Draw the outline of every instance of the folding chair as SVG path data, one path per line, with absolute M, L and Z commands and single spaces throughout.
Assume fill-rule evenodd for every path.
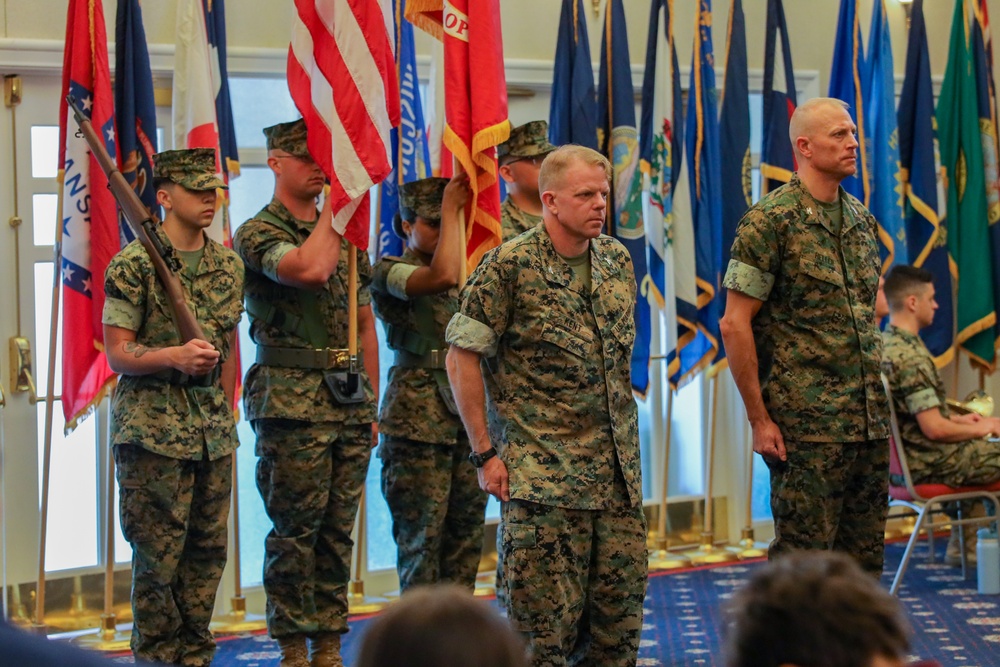
M 891 423 L 889 506 L 905 506 L 917 513 L 917 520 L 890 588 L 890 594 L 896 595 L 916 543 L 926 518 L 935 512 L 943 512 L 946 504 L 966 500 L 980 500 L 992 502 L 994 510 L 993 516 L 963 518 L 959 509 L 958 518 L 948 522 L 953 526 L 993 523 L 1000 530 L 997 514 L 1000 506 L 996 493 L 1000 491 L 1000 482 L 985 486 L 954 487 L 946 484 L 932 483 L 914 484 L 907 463 L 906 454 L 900 434 L 890 386 L 887 378 L 883 373 L 881 378 L 889 402 Z M 967 569 L 964 540 L 960 531 L 963 579 L 967 576 Z M 902 477 L 905 485 L 897 486 L 892 484 L 892 477 Z M 927 529 L 930 550 L 933 555 L 932 527 Z

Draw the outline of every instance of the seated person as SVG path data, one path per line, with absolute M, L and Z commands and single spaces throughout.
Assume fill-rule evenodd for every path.
M 937 306 L 932 275 L 927 271 L 909 266 L 895 266 L 886 274 L 884 289 L 890 311 L 890 322 L 883 333 L 884 349 L 882 366 L 892 391 L 899 429 L 914 483 L 937 482 L 957 486 L 990 484 L 1000 480 L 1000 443 L 989 442 L 986 438 L 1000 433 L 1000 419 L 973 414 L 953 415 L 946 402 L 944 386 L 931 355 L 918 335 L 920 330 L 932 323 Z M 971 551 L 975 528 L 967 526 L 966 548 Z M 957 544 L 953 544 L 948 559 L 951 563 L 957 560 Z
M 465 589 L 456 585 L 416 586 L 402 595 L 401 600 L 373 620 L 363 637 L 356 667 L 463 667 L 468 664 L 480 667 L 527 667 L 528 663 L 525 645 L 519 636 L 489 602 L 477 600 Z
M 734 596 L 728 607 L 724 633 L 725 666 L 732 667 L 903 667 L 908 648 L 909 628 L 900 604 L 846 554 L 833 552 L 794 552 L 763 565 Z

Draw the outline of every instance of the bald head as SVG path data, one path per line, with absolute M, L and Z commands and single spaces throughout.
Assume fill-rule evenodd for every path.
M 798 154 L 797 137 L 813 137 L 817 131 L 825 125 L 825 121 L 829 112 L 837 110 L 849 110 L 849 105 L 845 102 L 836 98 L 822 97 L 809 99 L 797 107 L 790 118 L 789 125 L 789 138 L 794 149 Z

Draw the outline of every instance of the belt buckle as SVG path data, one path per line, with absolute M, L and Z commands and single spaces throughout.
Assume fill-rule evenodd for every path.
M 343 367 L 347 355 L 345 350 L 339 349 L 327 348 L 324 350 L 325 354 L 325 367 L 328 369 L 339 369 Z
M 429 351 L 431 367 L 435 369 L 441 368 L 441 354 L 442 350 L 437 349 L 433 349 Z

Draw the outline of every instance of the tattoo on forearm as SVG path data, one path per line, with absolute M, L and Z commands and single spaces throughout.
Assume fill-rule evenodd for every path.
M 133 353 L 135 358 L 139 358 L 149 351 L 149 348 L 134 341 L 126 341 L 123 345 L 123 350 L 127 353 Z

